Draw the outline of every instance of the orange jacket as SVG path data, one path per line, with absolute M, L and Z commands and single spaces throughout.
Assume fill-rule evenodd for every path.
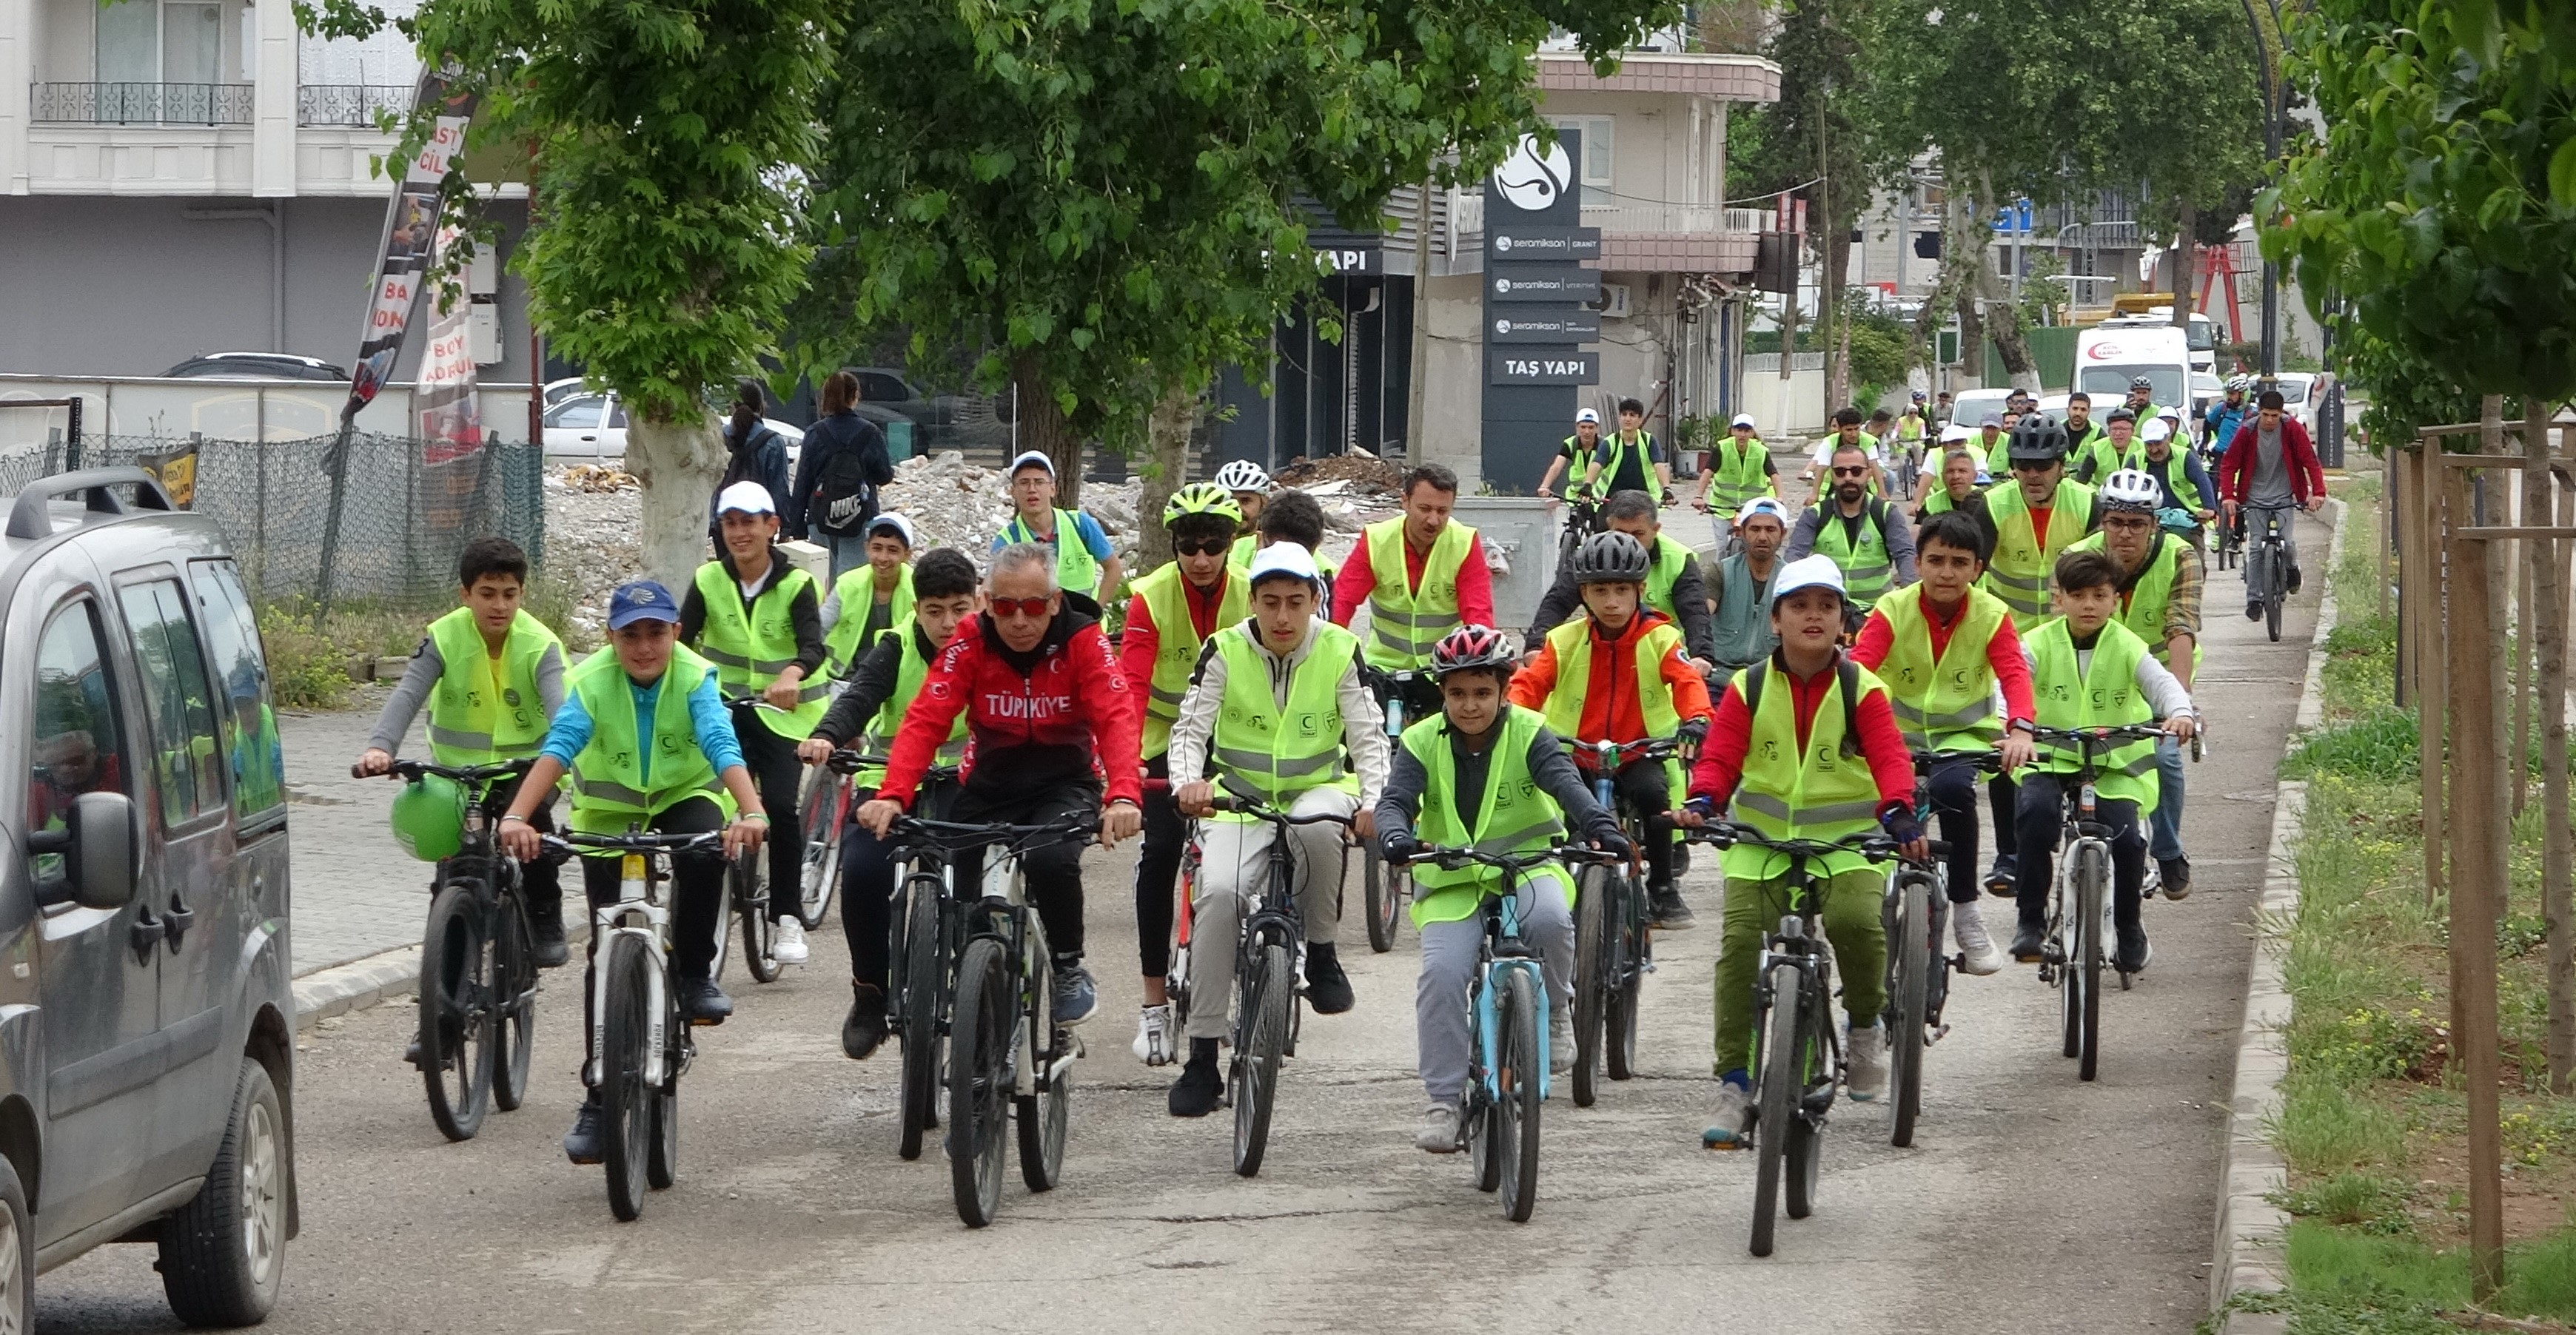
M 1584 684 L 1577 740 L 1627 742 L 1647 737 L 1636 674 L 1635 639 L 1655 626 L 1669 624 L 1671 618 L 1642 607 L 1620 634 L 1609 634 L 1587 613 L 1584 619 L 1592 642 L 1588 683 Z M 1560 687 L 1559 666 L 1551 643 L 1542 638 L 1535 658 L 1516 672 L 1507 691 L 1511 702 L 1544 713 L 1550 696 Z M 1714 711 L 1703 680 L 1684 660 L 1679 646 L 1660 661 L 1661 680 L 1670 690 L 1675 711 L 1682 720 L 1707 720 Z

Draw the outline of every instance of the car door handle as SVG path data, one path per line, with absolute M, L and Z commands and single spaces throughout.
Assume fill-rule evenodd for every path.
M 181 949 L 183 938 L 193 921 L 194 913 L 185 906 L 183 901 L 174 895 L 170 906 L 163 916 L 162 927 L 171 953 L 175 955 Z
M 166 929 L 161 921 L 152 917 L 148 907 L 140 910 L 130 932 L 130 945 L 136 956 L 138 965 L 149 963 L 155 950 L 163 941 Z

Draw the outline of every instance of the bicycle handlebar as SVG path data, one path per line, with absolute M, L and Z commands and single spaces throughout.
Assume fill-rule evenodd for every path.
M 1338 824 L 1347 828 L 1353 824 L 1353 817 L 1328 812 L 1305 816 L 1290 815 L 1249 796 L 1218 794 L 1211 799 L 1210 806 L 1217 811 L 1237 813 L 1276 824 L 1293 825 Z
M 1856 853 L 1875 861 L 1899 857 L 1901 846 L 1882 833 L 1857 834 L 1833 841 L 1808 839 L 1773 840 L 1753 827 L 1733 822 L 1712 821 L 1700 827 L 1687 830 L 1688 841 L 1710 843 L 1721 848 L 1744 844 L 1795 857 L 1821 857 L 1836 853 Z
M 2159 725 L 2132 724 L 2086 729 L 2065 729 L 2033 726 L 2033 740 L 2065 744 L 2073 744 L 2088 750 L 2115 741 L 2159 739 L 2169 734 Z
M 1049 835 L 1061 839 L 1076 835 L 1088 836 L 1097 829 L 1098 817 L 1074 812 L 1054 822 L 1030 825 L 1002 823 L 966 823 L 927 819 L 906 815 L 896 817 L 892 829 L 949 852 L 1001 843 L 1036 844 Z
M 1461 870 L 1474 864 L 1510 872 L 1521 872 L 1552 862 L 1571 860 L 1595 862 L 1625 862 L 1625 857 L 1577 844 L 1564 844 L 1528 853 L 1508 854 L 1488 853 L 1471 847 L 1426 845 L 1396 865 L 1434 864 L 1445 870 Z
M 617 835 L 598 835 L 579 832 L 542 836 L 542 842 L 547 848 L 574 853 L 585 848 L 616 852 L 688 851 L 716 847 L 722 842 L 723 831 L 707 831 L 698 833 L 664 833 L 640 832 Z
M 473 786 L 523 777 L 533 763 L 533 758 L 521 758 L 486 765 L 448 766 L 432 761 L 396 758 L 382 777 L 408 781 L 429 775 L 444 777 L 465 785 Z M 351 769 L 352 778 L 378 777 L 368 775 L 354 764 Z
M 1643 738 L 1623 743 L 1605 741 L 1589 742 L 1560 738 L 1560 743 L 1571 754 L 1589 757 L 1605 765 L 1612 763 L 1613 759 L 1650 761 L 1668 759 L 1679 753 L 1682 744 L 1680 737 Z
M 1981 772 L 1994 773 L 2001 770 L 2001 757 L 1999 751 L 1987 750 L 1938 752 L 1914 751 L 1910 752 L 1914 768 L 1918 776 L 1926 776 L 1936 769 L 1954 765 L 1966 765 Z

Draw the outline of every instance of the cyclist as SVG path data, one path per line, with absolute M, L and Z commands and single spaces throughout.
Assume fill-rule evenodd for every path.
M 2160 410 L 2152 401 L 2153 383 L 2147 376 L 2139 375 L 2131 379 L 2124 405 L 2131 412 L 2133 420 L 2141 423 L 2151 420 L 2157 416 Z
M 1561 477 L 1568 481 L 1565 496 L 1579 500 L 1589 492 L 1580 472 L 1587 469 L 1600 444 L 1600 413 L 1593 408 L 1583 408 L 1576 413 L 1573 433 L 1564 439 L 1534 493 L 1542 499 L 1553 499 L 1555 494 L 1552 489 Z
M 1936 482 L 1927 476 L 1923 495 L 1914 513 L 1917 524 L 1933 515 L 1957 511 L 1969 513 L 1982 523 L 1986 521 L 1985 508 L 1978 495 L 1991 483 L 1977 453 L 1963 446 L 1947 447 Z
M 1122 585 L 1123 565 L 1100 523 L 1086 512 L 1054 508 L 1058 487 L 1054 461 L 1043 451 L 1029 450 L 1014 458 L 1007 473 L 1015 514 L 991 543 L 994 555 L 1010 545 L 1033 544 L 1046 548 L 1056 557 L 1055 582 L 1060 591 L 1075 598 L 1078 613 L 1095 618 L 1107 599 Z
M 987 611 L 963 623 L 934 659 L 900 726 L 879 794 L 854 812 L 854 819 L 879 839 L 918 797 L 921 781 L 962 713 L 971 730 L 968 766 L 949 813 L 955 821 L 1048 824 L 1076 813 L 1098 813 L 1100 841 L 1109 847 L 1141 830 L 1138 734 L 1142 712 L 1098 623 L 1074 610 L 1057 584 L 1058 555 L 1040 544 L 1020 542 L 997 552 L 987 576 Z M 1096 985 L 1083 965 L 1083 901 L 1079 846 L 1058 843 L 1026 850 L 1020 865 L 1052 950 L 1054 1022 L 1070 1026 L 1086 1021 L 1097 1007 Z M 956 856 L 957 885 L 977 886 L 984 858 L 978 848 Z
M 757 694 L 769 709 L 742 708 L 760 724 L 736 729 L 744 760 L 758 781 L 763 806 L 781 836 L 769 844 L 769 910 L 777 924 L 772 956 L 781 964 L 802 964 L 809 956 L 793 890 L 801 881 L 804 850 L 798 808 L 803 769 L 796 750 L 823 717 L 829 684 L 819 673 L 826 655 L 817 583 L 809 573 L 791 566 L 775 544 L 780 522 L 768 493 L 755 483 L 735 483 L 717 499 L 724 553 L 699 567 L 679 611 L 680 639 L 715 667 L 718 686 L 730 694 Z
M 1582 486 L 1590 495 L 1605 496 L 1632 489 L 1652 495 L 1659 505 L 1671 495 L 1671 466 L 1658 439 L 1643 427 L 1646 406 L 1636 398 L 1623 398 L 1618 405 L 1619 431 L 1595 449 Z
M 914 598 L 909 617 L 867 647 L 849 673 L 849 686 L 838 695 L 798 754 L 803 762 L 817 765 L 864 737 L 883 748 L 896 734 L 910 702 L 920 694 L 931 661 L 975 608 L 978 577 L 969 558 L 955 549 L 937 548 L 925 553 L 910 575 Z M 850 950 L 854 999 L 842 1031 L 843 1051 L 853 1059 L 865 1060 L 884 1039 L 891 931 L 890 903 L 897 886 L 890 844 L 854 825 L 842 834 L 841 884 L 845 934 Z M 960 718 L 937 751 L 936 763 L 954 765 L 962 761 L 968 729 Z M 854 775 L 854 793 L 873 795 L 885 773 L 880 766 Z M 945 810 L 945 788 L 932 797 L 931 816 Z
M 2004 770 L 1987 784 L 1999 849 L 2013 847 L 2014 793 L 2009 773 L 2030 762 L 2034 713 L 2029 672 L 2009 610 L 1991 594 L 1975 586 L 1985 564 L 1985 534 L 1967 513 L 1955 511 L 1931 517 L 1918 533 L 1917 565 L 1922 581 L 1881 598 L 1863 626 L 1850 657 L 1886 683 L 1900 730 L 1912 750 L 1967 755 L 1990 749 L 2001 752 Z M 1949 920 L 1970 974 L 1991 975 L 2004 963 L 1978 909 L 1976 770 L 1964 764 L 1945 764 L 1929 774 L 1929 791 L 1949 850 Z
M 1248 569 L 1253 553 L 1261 546 L 1257 531 L 1257 523 L 1269 499 L 1274 483 L 1260 466 L 1248 460 L 1233 460 L 1219 469 L 1213 483 L 1230 493 L 1240 515 L 1238 535 L 1230 550 L 1228 563 L 1236 570 Z
M 871 517 L 862 533 L 865 561 L 837 577 L 819 612 L 825 631 L 825 660 L 822 675 L 835 680 L 845 677 L 868 647 L 892 633 L 913 615 L 915 598 L 912 558 L 916 537 L 908 518 L 890 512 Z
M 1788 511 L 1775 497 L 1757 497 L 1745 502 L 1736 515 L 1735 527 L 1742 540 L 1738 551 L 1719 560 L 1709 583 L 1714 667 L 1730 678 L 1736 671 L 1767 658 L 1778 643 L 1769 618 L 1770 589 L 1780 564 L 1778 555 L 1787 538 Z
M 1612 492 L 1604 506 L 1605 531 L 1629 535 L 1650 557 L 1642 585 L 1643 604 L 1677 625 L 1689 659 L 1698 671 L 1707 671 L 1712 657 L 1712 634 L 1707 593 L 1696 553 L 1673 537 L 1662 534 L 1655 502 L 1642 491 Z M 1553 585 L 1540 603 L 1527 635 L 1533 645 L 1581 609 L 1586 599 L 1576 572 L 1578 562 L 1569 562 L 1560 567 Z
M 1580 586 L 1585 616 L 1554 627 L 1509 683 L 1511 704 L 1541 713 L 1553 734 L 1580 742 L 1627 742 L 1679 736 L 1692 753 L 1706 733 L 1711 710 L 1701 667 L 1685 659 L 1681 635 L 1669 617 L 1640 599 L 1650 574 L 1647 550 L 1624 531 L 1588 537 L 1570 564 L 1570 575 Z M 1647 849 L 1649 907 L 1653 926 L 1667 930 L 1686 930 L 1694 920 L 1676 885 L 1673 831 L 1664 814 L 1672 808 L 1680 761 L 1627 761 L 1614 774 L 1615 791 L 1638 810 L 1649 814 Z M 1592 757 L 1578 753 L 1578 769 L 1590 769 Z
M 1702 825 L 1712 811 L 1731 805 L 1736 819 L 1774 838 L 1833 840 L 1882 828 L 1917 858 L 1928 852 L 1912 810 L 1913 770 L 1883 682 L 1837 649 L 1845 614 L 1841 573 L 1828 558 L 1812 557 L 1786 566 L 1775 584 L 1771 614 L 1782 645 L 1769 660 L 1739 673 L 1721 695 L 1708 741 L 1693 772 L 1689 800 L 1674 816 L 1684 826 Z M 1757 963 L 1764 934 L 1785 902 L 1787 861 L 1765 850 L 1743 845 L 1725 851 L 1727 887 L 1715 973 L 1714 1069 L 1720 1085 L 1704 1144 L 1732 1149 L 1744 1144 Z M 1885 936 L 1880 917 L 1884 872 L 1855 852 L 1825 858 L 1820 920 L 1843 973 L 1841 993 L 1850 1022 L 1845 1050 L 1853 1098 L 1872 1101 L 1885 1093 L 1887 1075 L 1883 1034 Z
M 1702 453 L 1700 464 L 1700 484 L 1691 504 L 1710 515 L 1718 550 L 1725 551 L 1732 535 L 1733 519 L 1746 502 L 1758 496 L 1778 496 L 1777 469 L 1767 446 L 1755 435 L 1755 420 L 1750 413 L 1737 413 L 1733 419 L 1727 437 L 1713 442 L 1713 449 Z
M 1559 740 L 1536 713 L 1510 705 L 1504 692 L 1518 656 L 1508 636 L 1480 624 L 1450 631 L 1433 649 L 1429 667 L 1438 676 L 1443 711 L 1408 727 L 1394 750 L 1388 784 L 1375 809 L 1376 834 L 1388 862 L 1407 861 L 1427 845 L 1477 847 L 1500 853 L 1527 853 L 1557 845 L 1571 829 L 1592 846 L 1625 855 L 1630 850 L 1612 814 L 1599 807 Z M 1481 865 L 1451 870 L 1424 863 L 1413 868 L 1413 920 L 1421 932 L 1423 956 L 1417 987 L 1418 1067 L 1430 1102 L 1414 1143 L 1429 1153 L 1448 1154 L 1458 1149 L 1472 1029 L 1464 1002 L 1480 958 L 1482 900 L 1504 889 L 1503 874 Z M 1539 950 L 1552 1019 L 1552 1060 L 1570 1066 L 1573 957 L 1572 880 L 1560 863 L 1527 872 L 1516 899 L 1524 939 Z
M 2293 507 L 2312 512 L 2323 506 L 2326 494 L 2324 476 L 2304 425 L 2286 415 L 2283 395 L 2276 389 L 2261 392 L 2253 418 L 2241 424 L 2220 463 L 2219 490 L 2223 521 L 2232 528 L 2239 524 L 2238 511 L 2265 511 L 2275 516 L 2288 568 L 2285 587 L 2293 594 L 2299 591 L 2302 581 L 2295 538 L 2295 526 L 2285 512 Z M 2255 560 L 2245 563 L 2248 620 L 2261 620 L 2262 610 Z M 2254 536 L 2249 527 L 2247 545 L 2253 547 Z
M 2163 529 L 2189 543 L 2195 552 L 2205 552 L 2205 524 L 2216 516 L 2217 494 L 2197 454 L 2187 448 L 2178 448 L 2178 439 L 2160 420 L 2148 428 L 2142 455 L 2133 466 L 2154 480 L 2159 490 L 2158 522 Z
M 1247 615 L 1249 589 L 1245 573 L 1229 564 L 1241 515 L 1226 482 L 1185 485 L 1167 499 L 1162 518 L 1171 540 L 1175 559 L 1133 582 L 1119 656 L 1121 675 L 1144 691 L 1141 750 L 1149 778 L 1165 779 L 1170 734 L 1204 644 L 1219 628 L 1236 624 Z M 1159 1067 L 1174 1058 L 1166 984 L 1175 887 L 1190 832 L 1170 790 L 1144 793 L 1144 833 L 1133 890 L 1143 978 L 1143 1002 L 1133 1049 L 1139 1060 Z
M 1337 575 L 1337 566 L 1321 557 L 1320 551 L 1327 532 L 1326 522 L 1319 502 L 1302 490 L 1291 488 L 1275 494 L 1264 507 L 1255 535 L 1261 548 L 1281 542 L 1291 542 L 1306 548 L 1314 557 L 1317 570 L 1326 585 L 1319 593 L 1318 614 L 1329 619 L 1331 604 L 1331 585 Z
M 1788 540 L 1784 558 L 1793 563 L 1811 554 L 1827 556 L 1843 572 L 1846 605 L 1856 621 L 1888 590 L 1912 584 L 1916 578 L 1914 534 L 1901 509 L 1871 492 L 1869 480 L 1873 466 L 1866 453 L 1856 446 L 1841 446 L 1831 455 L 1832 489 L 1828 503 L 1819 503 L 1801 515 Z
M 2092 489 L 2065 477 L 2063 430 L 2043 416 L 2034 415 L 2017 425 L 2009 446 L 2012 484 L 1992 487 L 1984 495 L 1985 508 L 1997 537 L 1982 584 L 2012 610 L 2018 631 L 2025 639 L 2053 615 L 2048 596 L 2048 578 L 2058 554 L 2092 530 L 2096 519 Z
M 368 746 L 356 760 L 357 771 L 370 775 L 387 774 L 416 714 L 426 704 L 430 715 L 426 735 L 435 763 L 461 768 L 535 756 L 545 738 L 547 722 L 564 701 L 565 655 L 557 635 L 521 606 L 529 567 L 524 551 L 504 537 L 483 537 L 470 541 L 459 556 L 460 606 L 432 621 L 381 711 Z M 557 967 L 569 960 L 558 869 L 553 860 L 527 859 L 522 869 L 522 891 L 536 960 L 541 967 Z M 552 830 L 551 800 L 533 805 L 528 815 L 541 831 Z M 506 804 L 516 785 L 494 790 Z
M 1815 443 L 1806 468 L 1800 473 L 1800 481 L 1810 484 L 1809 500 L 1811 507 L 1821 501 L 1827 489 L 1819 477 L 1830 465 L 1835 452 L 1844 448 L 1859 448 L 1871 466 L 1871 489 L 1875 490 L 1875 479 L 1883 469 L 1885 454 L 1883 443 L 1863 431 L 1864 416 L 1858 408 L 1847 406 L 1834 413 L 1834 431 Z
M 2238 428 L 2251 413 L 2245 399 L 2250 386 L 2249 378 L 2241 374 L 2232 377 L 2226 382 L 2224 395 L 2220 400 L 2209 405 L 2202 416 L 2207 446 L 2215 458 L 2223 458 L 2224 452 L 2233 439 Z
M 532 816 L 559 779 L 571 776 L 570 829 L 593 834 L 623 834 L 636 823 L 661 834 L 699 834 L 722 829 L 724 858 L 761 846 L 770 826 L 716 685 L 717 669 L 678 641 L 679 605 L 659 583 L 637 580 L 613 593 L 608 618 L 610 644 L 565 675 L 566 699 L 551 721 L 542 748 L 496 829 L 504 849 L 524 863 L 535 863 L 544 849 Z M 733 1005 L 711 976 L 724 891 L 725 860 L 703 854 L 684 854 L 673 858 L 670 980 L 680 1016 L 691 1024 L 722 1024 Z M 599 1095 L 593 1089 L 562 1144 L 572 1163 L 595 1164 L 602 1160 Z M 582 858 L 584 890 L 593 909 L 619 899 L 623 859 L 607 854 Z M 587 1033 L 593 980 L 587 967 L 583 985 Z
M 2160 718 L 2167 733 L 2187 741 L 2195 727 L 2189 694 L 2148 650 L 2146 643 L 2118 620 L 2120 573 L 2115 561 L 2100 551 L 2070 551 L 2059 556 L 2054 577 L 2059 615 L 2027 639 L 2039 726 L 2060 729 L 2146 724 Z M 2151 954 L 2137 912 L 2146 852 L 2136 814 L 2157 804 L 2158 784 L 2153 742 L 2140 740 L 2096 752 L 2096 820 L 2112 829 L 2113 903 L 2117 968 L 2126 974 L 2143 971 Z M 2010 952 L 2016 961 L 2038 961 L 2045 931 L 2053 858 L 2062 834 L 2066 782 L 2082 768 L 2079 754 L 2062 744 L 2043 743 L 2033 764 L 2022 775 L 2015 824 L 2020 850 L 2016 888 L 2018 926 Z
M 1175 799 L 1183 813 L 1202 818 L 1202 866 L 1192 910 L 1190 978 L 1200 1002 L 1188 1015 L 1188 1060 L 1168 1096 L 1168 1111 L 1176 1117 L 1200 1117 L 1213 1110 L 1225 1091 L 1217 1050 L 1226 1033 L 1236 957 L 1248 900 L 1260 893 L 1275 825 L 1213 812 L 1212 768 L 1226 784 L 1292 816 L 1342 815 L 1363 839 L 1372 835 L 1371 811 L 1386 782 L 1387 745 L 1377 704 L 1360 673 L 1358 638 L 1314 616 L 1323 582 L 1306 548 L 1283 542 L 1261 549 L 1250 572 L 1253 615 L 1217 630 L 1201 651 L 1169 743 Z M 1342 835 L 1331 823 L 1292 827 L 1299 907 L 1306 938 L 1305 975 L 1308 1000 L 1319 1015 L 1343 1014 L 1355 1004 L 1351 986 L 1336 956 Z
M 1331 620 L 1346 628 L 1363 604 L 1371 611 L 1372 631 L 1362 650 L 1365 663 L 1382 671 L 1429 668 L 1433 646 L 1461 624 L 1493 624 L 1492 583 L 1477 531 L 1450 518 L 1459 485 L 1455 473 L 1441 465 L 1420 465 L 1405 474 L 1402 495 L 1405 513 L 1364 527 L 1358 548 L 1338 571 L 1331 602 Z M 1437 687 L 1417 678 L 1406 702 L 1417 716 L 1440 707 Z
M 2080 390 L 2069 394 L 2063 425 L 2068 435 L 2070 459 L 2082 461 L 2109 435 L 2107 422 L 2092 420 L 2090 395 Z M 2102 469 L 2106 475 L 2110 468 Z
M 2157 477 L 2143 471 L 2127 470 L 2112 475 L 2101 494 L 2103 512 L 2100 530 L 2071 549 L 2099 551 L 2109 556 L 2118 571 L 2116 619 L 2132 631 L 2158 656 L 2186 694 L 2193 691 L 2200 654 L 2199 641 L 2205 569 L 2199 552 L 2161 528 L 2156 515 L 2168 497 Z M 2181 844 L 2179 826 L 2185 797 L 2183 760 L 2179 741 L 2169 740 L 2157 744 L 2158 794 L 2150 822 L 2150 854 L 2157 862 L 2161 890 L 2170 899 L 2181 899 L 2190 893 L 2190 865 Z
M 2010 436 L 2005 416 L 1991 412 L 1983 415 L 1975 431 L 1968 439 L 1966 447 L 1975 453 L 1983 462 L 1983 470 L 1992 479 L 2008 477 Z
M 2123 468 L 2134 467 L 2142 447 L 2140 433 L 2145 425 L 2124 406 L 2110 413 L 2102 431 L 2088 446 L 2070 449 L 2071 473 L 2075 480 L 2090 485 L 2099 485 L 2097 480 Z

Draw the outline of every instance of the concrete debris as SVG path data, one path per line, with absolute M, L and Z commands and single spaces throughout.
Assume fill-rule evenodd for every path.
M 628 490 L 640 490 L 640 480 L 612 464 L 580 464 L 563 469 L 557 479 L 561 486 L 586 492 L 607 493 Z
M 570 617 L 575 651 L 602 642 L 609 598 L 618 585 L 644 576 L 639 540 L 642 489 L 632 476 L 596 465 L 578 465 L 562 470 L 549 470 L 545 492 L 547 572 L 570 583 L 574 605 Z M 623 481 L 618 485 L 600 485 L 599 473 L 612 473 Z
M 1299 458 L 1273 475 L 1279 484 L 1311 488 L 1316 484 L 1334 481 L 1349 481 L 1358 494 L 1379 493 L 1391 497 L 1400 492 L 1402 473 L 1395 466 L 1364 451 L 1355 452 L 1313 460 Z

